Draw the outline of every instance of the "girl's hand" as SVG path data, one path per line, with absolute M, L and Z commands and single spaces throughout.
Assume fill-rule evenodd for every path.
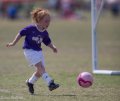
M 6 44 L 8 45 L 5 46 L 9 47 L 13 46 L 20 40 L 21 36 L 19 33 L 18 33 L 12 42 Z
M 47 46 L 50 47 L 53 51 L 55 53 L 59 52 L 58 51 L 56 47 L 56 46 L 51 43 Z
M 16 45 L 14 44 L 11 42 L 12 43 L 7 43 L 6 47 L 10 47 Z
M 57 48 L 55 46 L 53 49 L 54 54 L 55 53 L 57 53 Z

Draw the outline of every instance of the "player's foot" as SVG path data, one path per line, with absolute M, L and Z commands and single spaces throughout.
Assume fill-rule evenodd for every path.
M 59 84 L 54 83 L 54 81 L 53 79 L 48 87 L 50 91 L 57 89 L 59 86 Z
M 26 84 L 28 87 L 29 91 L 33 96 L 34 92 L 34 86 L 33 88 L 34 85 L 33 84 L 28 82 L 28 80 L 26 80 Z

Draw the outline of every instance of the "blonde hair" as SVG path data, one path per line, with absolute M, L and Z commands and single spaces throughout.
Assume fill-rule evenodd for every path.
M 32 18 L 32 19 L 35 23 L 39 23 L 45 16 L 50 16 L 50 14 L 48 10 L 46 9 L 38 8 L 36 9 L 31 12 Z

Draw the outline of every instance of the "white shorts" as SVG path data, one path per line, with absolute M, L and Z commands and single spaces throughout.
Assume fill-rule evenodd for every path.
M 35 66 L 37 63 L 41 62 L 44 67 L 45 67 L 44 57 L 42 51 L 37 51 L 30 49 L 24 49 L 24 54 L 27 61 L 29 62 L 30 66 Z

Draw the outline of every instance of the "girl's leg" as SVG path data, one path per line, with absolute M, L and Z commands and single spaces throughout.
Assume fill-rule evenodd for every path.
M 42 62 L 40 62 L 35 65 L 36 69 L 36 73 L 35 71 L 33 74 L 29 79 L 29 83 L 30 83 L 34 84 L 41 76 L 44 72 L 45 74 L 45 67 L 44 69 L 41 63 Z
M 44 65 L 40 62 L 35 65 L 35 66 L 37 70 L 36 71 L 35 76 L 39 77 L 43 77 L 42 78 L 48 86 L 51 82 L 52 80 L 52 78 L 47 74 L 49 73 L 46 73 Z
M 36 76 L 40 74 L 40 75 L 47 85 L 47 84 L 50 91 L 54 90 L 55 89 L 59 87 L 59 84 L 54 83 L 54 80 L 49 76 L 48 73 L 45 71 L 45 68 L 44 65 L 42 65 L 42 63 L 39 63 L 35 65 L 37 68 L 40 68 L 38 69 L 39 72 L 38 72 L 38 74 L 36 73 Z M 39 70 L 40 70 L 40 71 Z
M 41 63 L 42 62 L 37 63 L 35 66 L 36 68 L 36 72 L 34 72 L 32 76 L 26 81 L 26 83 L 29 89 L 29 92 L 32 94 L 34 94 L 34 87 L 33 87 L 35 82 L 38 80 L 45 71 L 44 67 L 43 69 Z
M 48 86 L 50 91 L 51 91 L 59 87 L 59 84 L 55 84 L 53 80 L 48 74 L 47 72 L 46 74 L 45 68 L 41 62 L 40 62 L 35 65 L 36 69 L 36 71 L 31 77 L 28 81 L 27 84 L 29 88 L 29 91 L 32 95 L 34 92 L 34 88 L 33 87 L 34 83 L 38 80 L 39 77 L 43 77 L 42 78 Z

